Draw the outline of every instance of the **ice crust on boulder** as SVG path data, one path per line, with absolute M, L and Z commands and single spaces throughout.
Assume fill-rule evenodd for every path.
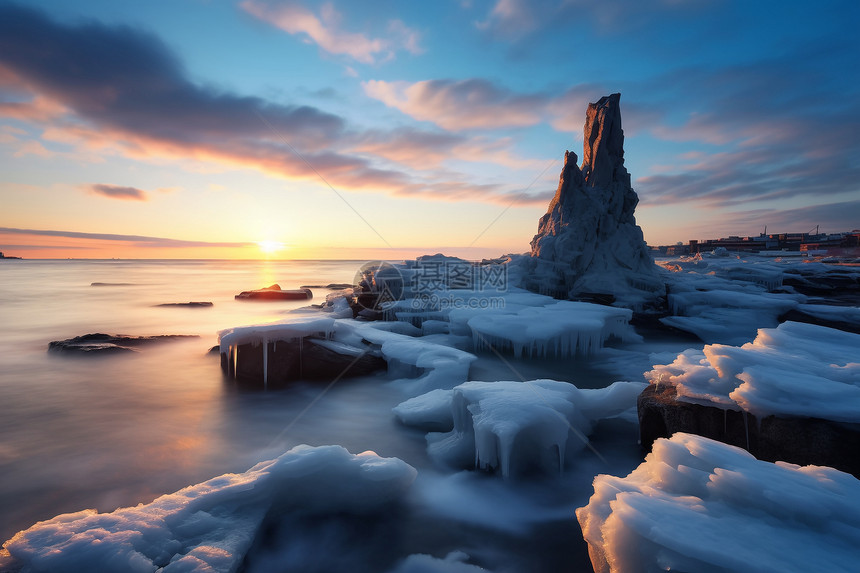
M 770 415 L 789 417 L 812 417 L 841 422 L 860 423 L 860 335 L 811 324 L 785 322 L 776 328 L 759 330 L 755 340 L 738 347 L 718 344 L 705 345 L 702 350 L 689 349 L 680 354 L 671 364 L 657 365 L 644 375 L 651 384 L 670 384 L 676 386 L 678 399 L 733 409 L 743 409 L 760 418 Z
M 860 480 L 832 468 L 759 461 L 742 449 L 690 434 L 676 433 L 671 439 L 659 438 L 642 464 L 625 478 L 599 474 L 594 481 L 594 494 L 587 505 L 575 511 L 596 573 L 643 571 L 694 571 L 698 573 L 852 571 L 857 569 L 857 548 L 860 544 Z
M 572 301 L 561 301 L 542 307 L 526 307 L 513 313 L 487 312 L 471 317 L 467 323 L 472 332 L 476 350 L 483 350 L 492 346 L 499 350 L 512 351 L 515 357 L 552 355 L 563 357 L 573 356 L 578 353 L 588 355 L 600 348 L 612 335 L 622 340 L 633 333 L 628 324 L 632 314 L 632 310 Z
M 431 392 L 406 401 L 395 408 L 394 413 L 403 423 L 425 429 L 438 426 L 449 431 L 427 434 L 428 454 L 437 461 L 453 467 L 499 471 L 506 478 L 533 471 L 549 474 L 559 473 L 572 456 L 586 447 L 588 435 L 597 420 L 618 415 L 635 406 L 636 398 L 647 384 L 636 382 L 617 382 L 604 389 L 579 389 L 571 383 L 543 379 L 530 381 L 466 382 L 447 392 Z
M 117 509 L 110 513 L 99 513 L 92 509 L 58 516 L 35 524 L 6 542 L 0 555 L 0 567 L 4 566 L 3 560 L 32 572 L 75 573 L 82 571 L 121 572 L 236 572 L 270 508 L 302 515 L 322 515 L 340 513 L 366 514 L 374 512 L 401 498 L 417 476 L 416 470 L 398 458 L 381 458 L 371 451 L 353 455 L 340 446 L 311 447 L 303 445 L 295 447 L 276 459 L 260 463 L 241 474 L 226 474 L 158 498 L 149 504 Z
M 429 325 L 429 332 L 445 331 L 456 336 L 469 336 L 474 351 L 486 351 L 491 346 L 499 351 L 512 353 L 516 356 L 544 357 L 550 355 L 561 357 L 592 354 L 613 337 L 623 341 L 635 341 L 638 337 L 628 323 L 634 313 L 628 309 L 576 301 L 559 301 L 551 297 L 512 287 L 509 292 L 491 293 L 474 290 L 455 291 L 459 300 L 470 301 L 468 305 L 444 307 L 444 297 L 422 300 L 408 299 L 391 303 L 385 307 L 386 318 L 416 325 Z
M 317 315 L 294 315 L 283 321 L 267 324 L 231 328 L 223 330 L 218 333 L 219 343 L 223 351 L 227 348 L 233 348 L 242 344 L 263 344 L 268 342 L 293 341 L 310 336 L 330 337 L 334 327 L 335 319 L 330 317 L 321 317 Z
M 265 371 L 269 343 L 300 341 L 306 338 L 311 342 L 343 355 L 356 356 L 366 352 L 379 352 L 388 364 L 389 371 L 404 376 L 397 384 L 405 391 L 414 395 L 436 388 L 450 388 L 467 380 L 470 365 L 476 358 L 474 354 L 420 337 L 422 330 L 404 322 L 363 322 L 346 318 L 320 317 L 316 315 L 295 314 L 285 320 L 276 323 L 238 327 L 224 330 L 219 333 L 220 353 L 228 355 L 228 364 L 235 364 L 239 359 L 236 348 L 240 345 L 264 346 L 263 361 Z
M 413 337 L 386 330 L 386 323 L 373 323 L 364 324 L 354 322 L 342 325 L 352 329 L 352 335 L 379 347 L 383 356 L 388 363 L 389 371 L 403 377 L 394 382 L 401 390 L 411 395 L 415 395 L 435 389 L 449 389 L 467 380 L 470 366 L 477 358 L 474 354 L 451 347 L 425 340 L 421 337 Z M 398 323 L 387 323 L 391 327 Z
M 694 334 L 706 343 L 742 344 L 751 340 L 755 335 L 758 328 L 771 328 L 777 326 L 782 315 L 797 308 L 808 301 L 808 297 L 794 292 L 769 292 L 780 288 L 784 274 L 782 269 L 773 263 L 751 263 L 739 262 L 735 259 L 704 260 L 700 255 L 662 263 L 667 270 L 664 275 L 668 288 L 667 300 L 669 309 L 673 315 L 660 319 L 664 324 Z
M 556 194 L 539 223 L 538 232 L 531 242 L 531 257 L 522 261 L 528 268 L 526 287 L 541 293 L 571 298 L 594 293 L 613 295 L 619 306 L 639 307 L 656 301 L 665 291 L 634 213 L 639 198 L 631 187 L 630 176 L 624 165 L 623 134 L 620 109 L 620 94 L 616 93 L 589 104 L 586 116 L 582 167 L 578 167 L 576 153 L 567 151 Z

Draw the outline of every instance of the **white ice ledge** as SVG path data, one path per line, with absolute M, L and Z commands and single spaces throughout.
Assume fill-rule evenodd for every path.
M 643 571 L 694 571 L 698 573 L 857 571 L 857 549 L 860 545 L 860 481 L 850 475 L 831 468 L 759 461 L 744 450 L 698 436 L 677 432 L 670 440 L 658 439 L 643 463 L 625 478 L 599 474 L 594 481 L 594 496 L 576 514 L 596 573 Z
M 738 347 L 718 344 L 705 345 L 702 350 L 690 349 L 680 354 L 671 364 L 656 366 L 644 376 L 653 384 L 670 384 L 676 386 L 678 399 L 733 409 L 743 409 L 760 418 L 770 415 L 820 418 L 840 422 L 856 423 L 860 421 L 860 335 L 811 324 L 786 322 L 776 328 L 760 329 L 754 341 Z
M 149 504 L 123 508 L 110 513 L 99 513 L 92 509 L 58 516 L 36 524 L 7 541 L 0 552 L 0 571 L 15 566 L 25 571 L 60 573 L 96 572 L 161 573 L 232 573 L 238 569 L 269 509 L 274 506 L 280 511 L 302 514 L 371 513 L 400 498 L 411 485 L 417 474 L 416 470 L 398 458 L 382 458 L 371 452 L 353 455 L 340 446 L 297 446 L 276 459 L 259 463 L 243 474 L 227 474 L 158 498 Z
M 444 430 L 427 435 L 428 452 L 433 459 L 444 465 L 467 469 L 497 470 L 505 478 L 533 472 L 551 474 L 563 471 L 567 462 L 588 445 L 588 437 L 596 420 L 616 416 L 635 407 L 637 397 L 646 385 L 639 382 L 617 382 L 604 389 L 579 389 L 571 383 L 549 380 L 534 380 L 526 382 L 505 381 L 493 382 L 466 382 L 450 390 L 437 390 L 406 401 L 395 408 L 394 413 L 403 423 L 427 430 Z

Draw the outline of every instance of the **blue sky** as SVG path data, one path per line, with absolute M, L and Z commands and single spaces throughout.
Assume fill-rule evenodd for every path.
M 557 184 L 565 149 L 582 154 L 581 131 L 588 102 L 621 91 L 626 163 L 641 201 L 636 216 L 650 245 L 728 235 L 809 230 L 816 225 L 833 232 L 860 227 L 860 112 L 856 2 L 607 1 L 323 2 L 262 0 L 226 1 L 178 0 L 144 2 L 77 1 L 0 2 L 0 250 L 26 256 L 259 257 L 258 241 L 284 246 L 265 255 L 289 258 L 393 258 L 440 251 L 475 258 L 525 251 Z

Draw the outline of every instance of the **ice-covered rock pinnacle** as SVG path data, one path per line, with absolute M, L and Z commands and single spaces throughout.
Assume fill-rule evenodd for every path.
M 583 135 L 584 145 L 582 166 L 578 167 L 576 153 L 567 151 L 557 191 L 545 215 L 540 219 L 538 232 L 531 242 L 531 258 L 527 286 L 542 293 L 575 298 L 591 295 L 607 295 L 624 306 L 639 306 L 653 302 L 665 291 L 641 231 L 636 223 L 634 213 L 639 198 L 631 187 L 630 176 L 624 165 L 624 136 L 621 124 L 620 94 L 616 93 L 589 104 Z

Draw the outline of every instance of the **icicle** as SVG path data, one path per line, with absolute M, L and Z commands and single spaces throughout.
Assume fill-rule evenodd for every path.
M 565 458 L 566 440 L 562 443 L 557 443 L 556 445 L 558 456 L 559 471 L 559 475 L 563 474 L 564 468 Z
M 263 375 L 264 389 L 267 389 L 268 369 L 268 340 L 264 336 L 263 343 Z
M 235 378 L 237 377 L 238 369 L 238 343 L 233 349 L 233 377 Z

